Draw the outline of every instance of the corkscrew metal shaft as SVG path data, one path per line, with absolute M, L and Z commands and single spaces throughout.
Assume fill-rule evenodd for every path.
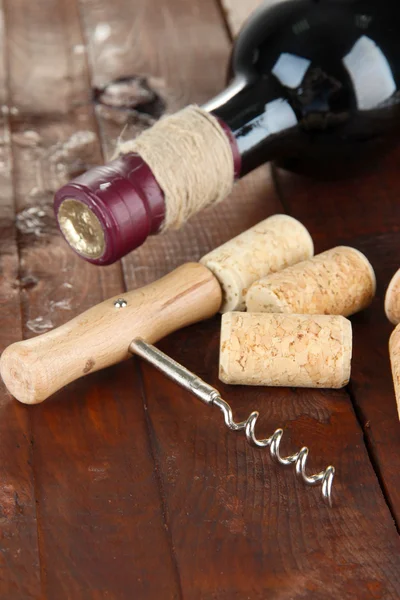
M 309 451 L 307 447 L 302 448 L 292 455 L 285 457 L 280 456 L 280 445 L 284 430 L 278 428 L 269 438 L 258 439 L 255 434 L 255 426 L 260 413 L 253 411 L 246 420 L 241 422 L 234 422 L 231 406 L 222 399 L 219 392 L 200 378 L 155 347 L 137 338 L 130 345 L 130 352 L 140 356 L 178 384 L 192 393 L 206 404 L 218 407 L 223 414 L 225 423 L 231 431 L 244 431 L 249 444 L 256 447 L 269 447 L 272 458 L 284 466 L 295 464 L 296 474 L 308 485 L 316 485 L 321 484 L 323 499 L 332 507 L 332 487 L 335 471 L 334 466 L 328 466 L 325 470 L 313 475 L 306 475 L 306 464 Z

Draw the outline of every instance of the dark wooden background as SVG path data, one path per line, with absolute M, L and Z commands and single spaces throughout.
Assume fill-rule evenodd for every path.
M 39 407 L 22 407 L 1 388 L 0 409 L 0 596 L 2 600 L 247 599 L 394 599 L 400 597 L 400 435 L 386 346 L 392 328 L 383 313 L 383 296 L 391 276 L 399 266 L 400 150 L 392 154 L 372 173 L 345 182 L 323 184 L 264 167 L 239 184 L 230 200 L 192 220 L 181 232 L 156 238 L 118 264 L 107 268 L 92 267 L 74 256 L 57 234 L 52 209 L 53 192 L 73 175 L 109 157 L 122 130 L 127 137 L 152 123 L 164 109 L 170 112 L 192 101 L 201 103 L 223 88 L 232 36 L 257 0 L 179 0 L 0 0 L 0 348 L 56 326 L 106 297 L 147 283 L 187 260 L 195 260 L 214 247 L 271 214 L 286 211 L 303 221 L 313 234 L 317 252 L 345 242 L 366 252 L 378 274 L 378 296 L 370 309 L 354 318 L 355 346 L 351 386 L 342 391 L 228 388 L 217 381 L 219 318 L 172 335 L 159 346 L 222 390 L 240 418 L 257 408 L 261 413 L 259 434 L 269 434 L 278 426 L 285 426 L 284 451 L 310 446 L 310 467 L 317 470 L 331 463 L 337 467 L 333 510 L 321 503 L 320 488 L 311 489 L 296 480 L 292 470 L 273 465 L 267 451 L 250 449 L 243 436 L 226 431 L 219 412 L 204 406 L 137 359 L 82 379 Z M 94 105 L 92 91 L 123 75 L 132 78 L 130 99 L 123 99 L 121 86 L 113 88 Z

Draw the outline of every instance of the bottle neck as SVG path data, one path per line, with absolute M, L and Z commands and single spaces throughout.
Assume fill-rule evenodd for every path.
M 223 93 L 203 107 L 222 121 L 232 134 L 241 162 L 240 176 L 243 176 L 262 164 L 278 158 L 284 151 L 285 141 L 296 129 L 298 122 L 296 114 L 288 100 L 282 96 L 282 87 L 271 77 L 260 78 L 250 84 L 239 81 L 234 82 Z
M 232 153 L 234 173 L 234 179 L 236 180 L 242 177 L 242 157 L 238 145 L 237 141 L 230 127 L 221 119 L 216 115 L 215 115 L 220 125 L 223 130 L 229 141 Z
M 164 222 L 166 209 L 164 193 L 151 169 L 138 154 L 131 152 L 120 156 L 108 164 L 96 167 L 74 179 L 56 193 L 54 206 L 60 230 L 71 247 L 82 257 L 95 264 L 104 265 L 111 264 L 145 242 L 148 236 L 159 232 Z M 236 139 L 230 127 L 222 120 L 217 118 L 229 142 L 232 154 L 235 180 L 242 176 L 242 161 Z

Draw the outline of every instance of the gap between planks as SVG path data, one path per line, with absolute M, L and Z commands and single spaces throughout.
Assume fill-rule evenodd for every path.
M 148 249 L 150 247 L 147 247 L 147 256 L 146 254 L 146 250 L 140 249 L 135 253 L 135 257 L 130 257 L 132 258 L 124 260 L 124 267 L 126 270 L 126 280 L 132 280 L 137 284 L 141 278 L 140 273 L 138 276 L 138 271 L 135 271 L 135 266 L 141 265 L 141 259 L 145 256 L 152 258 L 156 258 L 156 253 L 152 254 Z M 368 459 L 365 451 L 364 453 L 365 447 L 362 443 L 363 449 L 363 456 L 366 455 L 365 461 L 365 465 L 369 473 L 370 471 L 372 476 L 370 482 L 374 492 L 372 496 L 376 495 L 380 500 L 381 496 L 381 489 L 378 482 L 376 481 L 369 458 Z M 353 423 L 352 427 L 359 433 L 361 439 L 362 430 L 359 426 L 359 424 L 352 411 L 351 407 L 352 405 L 347 393 L 343 393 L 343 397 L 348 405 L 348 413 L 347 418 Z M 185 234 L 181 232 L 179 233 L 173 234 L 175 238 L 174 244 L 175 244 L 174 248 L 178 248 L 180 243 L 175 240 L 179 238 L 181 243 L 185 241 Z M 142 374 L 144 371 L 146 380 L 148 385 L 149 378 L 149 372 L 145 365 L 141 365 L 140 367 Z M 158 444 L 160 444 L 160 437 L 157 433 L 153 431 L 155 440 L 157 437 Z M 386 503 L 382 501 L 382 508 L 384 513 L 386 514 Z M 167 268 L 168 261 L 163 262 L 163 269 Z M 94 69 L 93 77 L 97 76 L 100 74 Z M 155 442 L 153 442 L 153 453 L 156 449 L 155 446 Z M 155 423 L 150 423 L 150 427 L 154 428 Z M 190 227 L 188 223 L 188 229 L 190 232 Z M 159 240 L 160 246 L 163 243 Z M 234 456 L 238 457 L 237 452 Z M 205 243 L 203 239 L 202 241 L 203 245 Z M 154 398 L 153 400 L 153 409 L 154 407 Z M 117 8 L 113 9 L 118 12 Z M 161 377 L 158 381 L 162 381 Z M 167 389 L 171 389 L 169 385 Z M 171 503 L 171 498 L 168 498 Z M 244 227 L 242 223 L 242 230 Z M 184 337 L 182 333 L 182 340 Z M 165 243 L 167 247 L 167 242 L 165 242 Z M 146 403 L 147 401 L 147 395 L 146 397 Z M 171 411 L 174 409 L 171 407 Z M 178 551 L 179 549 L 179 543 L 178 545 Z M 121 9 L 119 12 L 122 13 Z M 104 123 L 101 125 L 104 126 Z M 154 272 L 151 274 L 154 275 Z M 103 138 L 105 137 L 103 134 Z M 176 529 L 175 532 L 176 535 Z
M 396 514 L 385 485 L 385 481 L 382 473 L 379 458 L 376 453 L 368 431 L 364 425 L 365 421 L 362 417 L 362 412 L 351 389 L 350 385 L 347 385 L 346 391 L 350 399 L 356 419 L 363 433 L 364 441 L 368 456 L 375 473 L 384 498 L 395 524 L 398 534 L 400 531 L 400 524 L 396 518 Z M 231 34 L 232 39 L 237 35 L 243 23 L 252 12 L 257 9 L 260 4 L 262 4 L 262 0 L 250 0 L 243 2 L 236 0 L 216 0 L 220 8 L 228 30 Z M 292 212 L 281 187 L 276 167 L 272 164 L 271 169 L 272 180 L 277 194 L 284 209 L 287 214 L 291 214 Z M 269 0 L 270 5 L 276 4 L 283 0 Z M 268 4 L 268 0 L 264 0 L 264 4 Z
M 155 472 L 160 502 L 162 517 L 173 565 L 175 572 L 175 578 L 178 586 L 179 600 L 183 600 L 183 592 L 178 563 L 167 518 L 168 512 L 165 493 L 160 475 L 160 466 L 158 462 L 155 450 L 154 432 L 152 430 L 148 415 L 147 406 L 147 401 L 142 370 L 140 362 L 136 356 L 132 356 L 131 360 L 134 364 L 137 373 L 144 411 L 149 446 Z M 93 71 L 93 65 L 91 60 L 89 40 L 84 22 L 84 16 L 81 3 L 81 0 L 75 0 L 79 17 L 79 23 L 81 35 L 86 49 L 86 68 L 88 87 L 92 89 L 92 82 L 94 78 Z M 105 161 L 107 156 L 107 147 L 101 121 L 94 110 L 94 119 L 100 143 L 101 152 L 103 161 Z M 128 291 L 126 272 L 123 260 L 118 261 L 120 269 L 123 286 L 123 291 Z
M 16 512 L 15 519 L 6 519 L 2 527 L 2 537 L 10 528 L 15 530 L 5 538 L 14 542 L 0 549 L 4 551 L 4 558 L 17 543 L 18 549 L 14 548 L 15 553 L 11 560 L 16 559 L 15 580 L 6 573 L 6 577 L 2 582 L 3 593 L 10 585 L 9 595 L 17 593 L 16 599 L 23 598 L 28 586 L 32 586 L 29 590 L 30 597 L 40 599 L 43 593 L 43 566 L 40 554 L 40 544 L 36 501 L 36 480 L 33 456 L 33 436 L 31 416 L 28 410 L 11 398 L 2 383 L 1 395 L 13 403 L 12 412 L 18 421 L 17 432 L 22 434 L 20 439 L 16 437 L 17 454 L 8 451 L 8 459 L 13 463 L 13 456 L 19 455 L 19 460 L 26 459 L 26 465 L 21 465 L 18 475 L 23 476 L 25 467 L 28 471 L 30 499 L 23 485 L 6 485 L 15 489 L 12 502 L 17 504 L 20 509 L 20 516 Z M 16 281 L 5 281 L 10 268 L 1 269 L 4 285 L 13 287 L 11 299 L 12 309 L 8 310 L 8 299 L 4 304 L 6 319 L 15 316 L 16 322 L 13 326 L 12 341 L 19 341 L 23 337 L 22 324 L 23 320 L 20 283 L 21 259 L 17 230 L 15 222 L 16 210 L 14 155 L 12 140 L 12 129 L 10 119 L 9 64 L 9 44 L 6 7 L 4 0 L 0 0 L 0 31 L 2 39 L 0 41 L 0 101 L 3 124 L 5 165 L 9 160 L 9 169 L 6 193 L 3 197 L 3 201 L 7 202 L 7 197 L 10 197 L 10 216 L 14 217 L 11 242 L 5 253 L 12 252 L 14 265 L 12 272 Z M 23 529 L 29 535 L 29 529 L 32 537 L 36 534 L 36 538 L 28 541 L 31 546 L 27 551 L 34 555 L 28 557 L 26 548 L 18 527 L 20 518 L 24 521 L 29 515 L 32 521 L 27 524 L 23 522 Z M 23 570 L 27 576 L 23 581 L 18 578 L 18 560 L 22 559 L 25 564 Z M 1 510 L 7 499 L 1 488 Z M 5 479 L 13 480 L 5 470 Z M 39 574 L 37 574 L 35 567 L 36 562 L 39 566 Z M 23 446 L 26 446 L 26 457 L 23 456 Z M 15 433 L 12 424 L 9 430 Z M 5 257 L 0 257 L 2 265 Z M 10 340 L 5 336 L 6 344 Z M 1 441 L 5 442 L 6 434 Z M 4 462 L 1 467 L 6 469 Z M 18 309 L 13 309 L 17 303 Z M 5 245 L 6 239 L 1 240 Z M 31 509 L 26 510 L 29 504 Z M 30 565 L 31 570 L 25 565 Z

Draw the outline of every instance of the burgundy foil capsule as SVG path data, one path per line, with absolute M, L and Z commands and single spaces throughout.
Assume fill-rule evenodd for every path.
M 160 229 L 165 216 L 165 201 L 164 194 L 147 164 L 137 154 L 129 153 L 121 156 L 107 165 L 96 167 L 78 177 L 60 189 L 55 196 L 55 210 L 58 226 L 65 239 L 76 253 L 87 261 L 99 265 L 107 265 L 113 263 L 144 243 L 148 236 L 157 233 Z M 235 178 L 240 176 L 241 159 L 234 136 L 228 127 L 221 121 L 221 125 L 229 139 L 233 154 Z
M 100 265 L 111 264 L 142 244 L 150 234 L 157 233 L 163 221 L 165 213 L 164 196 L 151 171 L 141 158 L 134 154 L 128 154 L 118 158 L 107 165 L 94 168 L 73 180 L 58 191 L 55 197 L 55 210 L 59 228 L 72 249 L 88 261 Z

